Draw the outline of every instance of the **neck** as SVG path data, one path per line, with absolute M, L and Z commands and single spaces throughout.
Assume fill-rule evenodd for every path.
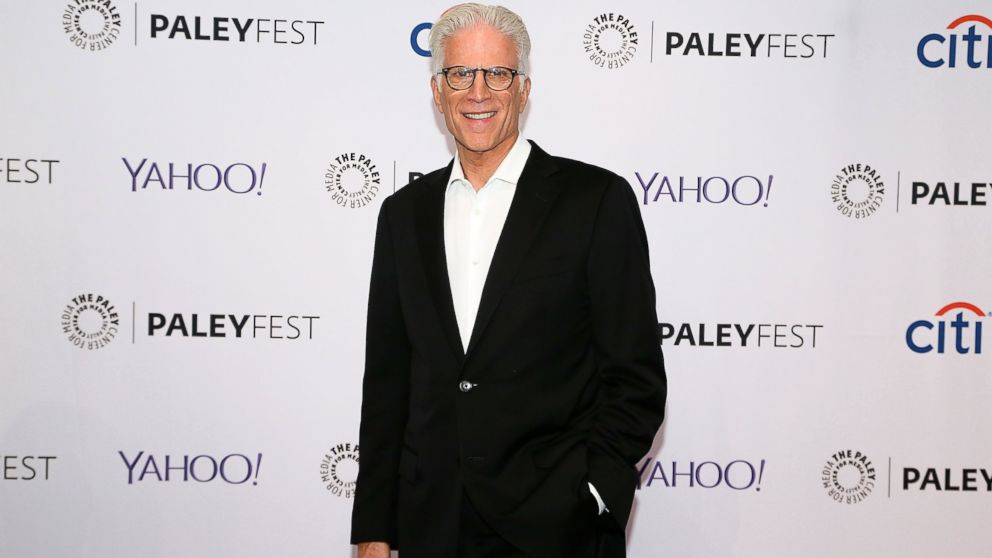
M 491 150 L 483 152 L 476 152 L 468 150 L 460 144 L 457 145 L 458 153 L 464 176 L 472 185 L 475 191 L 479 191 L 488 181 L 508 154 L 517 140 L 519 132 Z

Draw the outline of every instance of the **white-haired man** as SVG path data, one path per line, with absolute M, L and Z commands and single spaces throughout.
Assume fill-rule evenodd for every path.
M 529 37 L 521 18 L 503 7 L 463 4 L 447 10 L 431 30 L 433 98 L 457 146 L 450 165 L 418 179 L 384 201 L 379 215 L 371 280 L 360 436 L 361 457 L 352 522 L 352 542 L 359 545 L 359 558 L 379 558 L 398 548 L 402 558 L 621 557 L 637 476 L 635 464 L 649 448 L 663 417 L 666 387 L 646 238 L 635 197 L 626 181 L 613 173 L 579 162 L 551 156 L 519 135 L 519 120 L 532 89 L 528 75 Z

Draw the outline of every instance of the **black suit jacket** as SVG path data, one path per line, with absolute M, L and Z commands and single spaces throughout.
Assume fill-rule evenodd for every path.
M 368 310 L 366 357 L 360 432 L 360 464 L 352 519 L 352 543 L 385 539 L 406 558 L 453 556 L 462 494 L 467 494 L 484 518 L 508 541 L 536 556 L 574 556 L 593 528 L 611 530 L 620 543 L 608 556 L 623 556 L 623 530 L 629 517 L 637 479 L 635 463 L 647 452 L 663 417 L 667 382 L 657 332 L 655 293 L 650 273 L 647 240 L 634 193 L 624 179 L 606 170 L 547 154 L 534 143 L 518 184 L 492 260 L 467 352 L 460 341 L 447 274 L 443 227 L 444 195 L 452 164 L 416 180 L 384 201 L 378 219 Z M 586 482 L 593 482 L 611 513 L 598 519 L 588 504 Z

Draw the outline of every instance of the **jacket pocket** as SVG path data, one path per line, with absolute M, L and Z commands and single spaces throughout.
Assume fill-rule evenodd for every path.
M 555 276 L 576 271 L 580 268 L 580 263 L 573 258 L 563 256 L 540 261 L 526 266 L 522 268 L 514 279 L 513 284 L 517 285 L 537 279 Z
M 586 447 L 578 436 L 571 436 L 569 439 L 563 440 L 558 443 L 540 448 L 534 451 L 532 455 L 532 460 L 535 465 L 540 468 L 552 468 L 557 466 L 563 461 L 571 459 L 573 460 L 578 459 L 584 465 L 586 457 L 587 451 Z

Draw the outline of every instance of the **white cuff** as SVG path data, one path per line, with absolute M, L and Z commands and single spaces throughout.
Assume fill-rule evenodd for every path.
M 587 482 L 589 489 L 591 493 L 594 497 L 599 507 L 599 514 L 601 514 L 605 511 L 609 511 L 606 507 L 604 502 L 596 489 L 592 484 Z

